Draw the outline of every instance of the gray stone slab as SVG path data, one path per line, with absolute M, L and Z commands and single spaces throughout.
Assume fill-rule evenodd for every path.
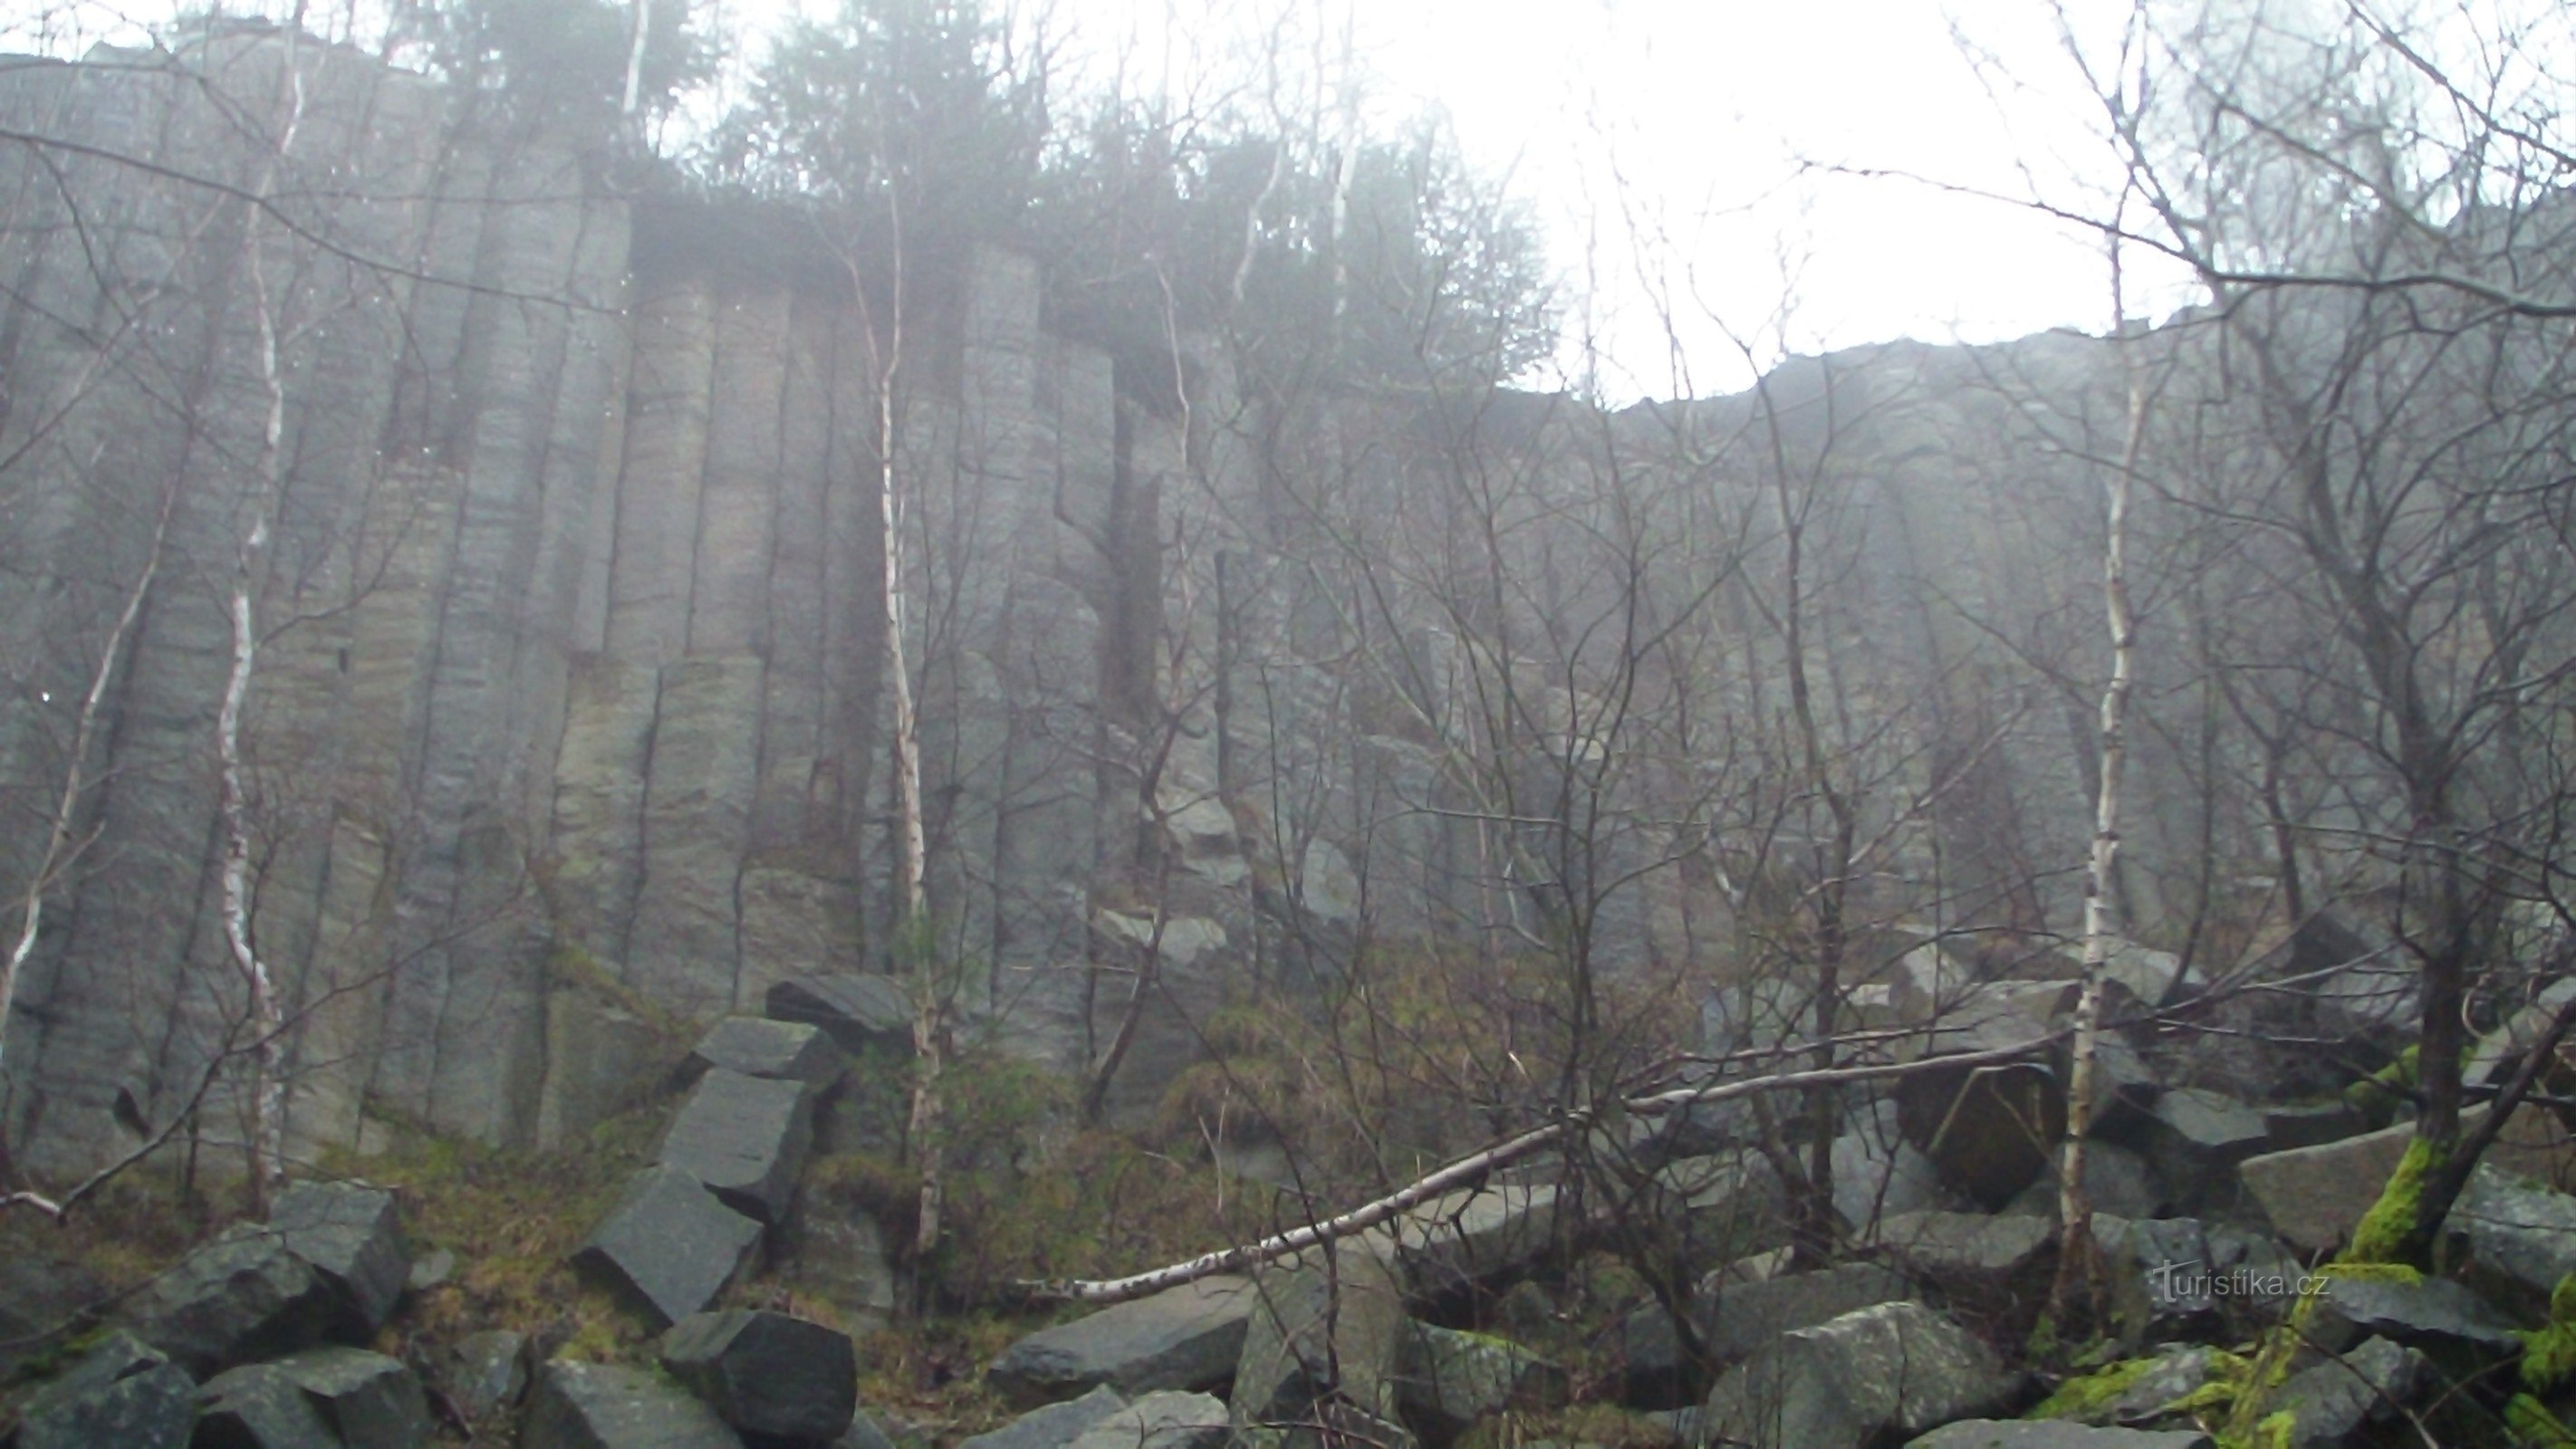
M 1072 1441 L 1073 1449 L 1216 1449 L 1227 1442 L 1233 1430 L 1225 1403 L 1207 1394 L 1159 1391 L 1146 1395 L 1096 1421 Z
M 958 1449 L 1065 1449 L 1093 1425 L 1125 1407 L 1126 1400 L 1114 1390 L 1103 1385 L 1076 1399 L 1053 1404 L 1035 1410 L 994 1431 L 964 1440 Z
M 812 1145 L 813 1088 L 804 1081 L 754 1077 L 718 1068 L 701 1077 L 669 1129 L 659 1152 L 659 1164 L 687 1174 L 735 1209 L 769 1224 L 784 1218 Z
M 356 1183 L 308 1181 L 293 1184 L 276 1199 L 269 1214 L 270 1227 L 282 1235 L 288 1249 L 306 1261 L 349 1302 L 370 1335 L 390 1320 L 409 1282 L 410 1264 L 393 1192 Z
M 708 1307 L 743 1269 L 762 1232 L 760 1223 L 730 1208 L 687 1173 L 659 1166 L 638 1173 L 617 1205 L 572 1258 L 575 1266 L 625 1293 L 662 1328 Z
M 16 1442 L 20 1449 L 91 1449 L 111 1445 L 124 1449 L 185 1449 L 198 1413 L 198 1387 L 182 1367 L 128 1332 L 115 1331 L 59 1378 L 35 1392 L 24 1404 Z
M 914 1011 L 904 982 L 889 976 L 847 973 L 797 977 L 775 983 L 768 991 L 763 1008 L 771 1019 L 814 1025 L 831 1035 L 845 1050 L 855 1052 L 872 1046 L 910 1053 Z
M 410 1367 L 388 1356 L 352 1347 L 333 1346 L 293 1354 L 269 1364 L 302 1391 L 337 1438 L 348 1449 L 412 1449 L 428 1440 L 432 1429 L 425 1390 Z
M 827 1033 L 812 1024 L 734 1015 L 718 1021 L 692 1049 L 682 1067 L 689 1078 L 719 1068 L 754 1077 L 802 1081 L 820 1089 L 833 1085 L 847 1068 L 847 1057 Z
M 131 1315 L 136 1333 L 198 1376 L 328 1341 L 349 1328 L 346 1302 L 308 1262 L 288 1250 L 282 1236 L 260 1225 L 237 1225 L 153 1280 L 140 1295 Z
M 1130 1396 L 1163 1389 L 1209 1390 L 1223 1386 L 1234 1374 L 1255 1300 L 1249 1278 L 1218 1275 L 1044 1329 L 1018 1341 L 995 1360 L 986 1377 L 1006 1400 L 1023 1407 L 1076 1396 L 1104 1383 Z
M 708 1405 L 663 1378 L 641 1370 L 557 1360 L 542 1368 L 519 1441 L 520 1449 L 743 1449 L 743 1441 Z
M 1701 1427 L 1718 1441 L 1772 1449 L 1860 1449 L 2002 1406 L 2015 1384 L 1987 1347 L 1949 1319 L 1917 1303 L 1892 1303 L 1861 1310 L 1785 1335 L 1720 1377 L 1705 1403 Z
M 725 1421 L 746 1434 L 816 1442 L 828 1441 L 846 1430 L 857 1408 L 855 1349 L 848 1335 L 824 1325 L 773 1311 L 730 1310 L 693 1315 L 677 1323 L 663 1336 L 658 1353 L 665 1370 L 716 1409 Z

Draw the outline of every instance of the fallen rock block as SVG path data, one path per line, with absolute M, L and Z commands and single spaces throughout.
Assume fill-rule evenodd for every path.
M 432 1429 L 424 1387 L 410 1368 L 396 1359 L 357 1348 L 335 1346 L 301 1352 L 262 1366 L 282 1375 L 301 1391 L 338 1442 L 350 1449 L 412 1449 L 428 1441 Z
M 1987 1210 L 2001 1210 L 2047 1169 L 2066 1127 L 2065 1091 L 2054 1070 L 2042 1060 L 1920 1072 L 1901 1078 L 1895 1091 L 1905 1138 L 1929 1158 L 1944 1184 Z M 2048 1017 L 2044 1014 L 1985 1034 L 2011 1039 L 1991 1044 L 2006 1045 L 2045 1029 Z M 2052 986 L 2035 994 L 2052 1004 L 2058 997 Z M 1988 1043 L 1978 1036 L 1957 1044 L 1962 1049 Z
M 2341 1356 L 2298 1372 L 2282 1385 L 2269 1408 L 2292 1415 L 2292 1425 L 2284 1440 L 2291 1449 L 2318 1449 L 2345 1444 L 2368 1425 L 2393 1420 L 2429 1379 L 2432 1363 L 2422 1354 L 2386 1339 L 2372 1338 Z
M 1785 1335 L 1723 1375 L 1712 1389 L 1702 1415 L 1701 1430 L 1718 1442 L 1768 1449 L 1860 1449 L 2002 1406 L 2015 1385 L 1987 1347 L 1947 1318 L 1917 1303 L 1883 1304 Z
M 1570 1384 L 1563 1368 L 1508 1340 L 1415 1323 L 1397 1397 L 1404 1421 L 1421 1429 L 1435 1443 L 1446 1443 L 1480 1420 L 1510 1410 L 1545 1410 L 1564 1405 Z
M 2400 1278 L 2333 1273 L 2309 1320 L 2309 1336 L 2328 1349 L 2338 1349 L 2373 1334 L 2410 1346 L 2467 1345 L 2501 1357 L 2519 1354 L 2523 1345 L 2512 1320 L 2465 1285 L 2439 1276 L 2409 1281 Z
M 2471 1251 L 2470 1280 L 2499 1300 L 2538 1316 L 2544 1313 L 2556 1284 L 2576 1273 L 2576 1198 L 2481 1163 L 2446 1222 L 2447 1231 L 2466 1239 Z
M 2188 1212 L 2225 1207 L 2237 1184 L 2231 1169 L 2246 1159 L 2266 1152 L 2271 1146 L 2271 1130 L 2263 1114 L 2224 1094 L 2197 1088 L 2166 1091 L 2155 1100 L 2144 1134 L 2148 1155 L 2162 1181 L 2178 1194 L 2178 1204 Z
M 1255 1294 L 1232 1390 L 1234 1422 L 1244 1425 L 1295 1420 L 1330 1394 L 1380 1418 L 1394 1416 L 1396 1382 L 1411 1324 L 1391 1245 L 1376 1235 L 1359 1235 L 1271 1262 L 1255 1275 Z
M 821 1090 L 832 1086 L 847 1069 L 847 1058 L 832 1038 L 819 1027 L 806 1023 L 737 1016 L 719 1020 L 691 1050 L 680 1069 L 684 1080 L 692 1081 L 710 1070 L 721 1069 L 756 1078 L 801 1081 Z
M 111 1445 L 123 1449 L 185 1449 L 198 1414 L 198 1386 L 183 1368 L 127 1331 L 113 1332 L 60 1378 L 38 1390 L 24 1405 L 16 1441 L 20 1449 L 91 1449 Z
M 197 1376 L 331 1341 L 349 1328 L 347 1302 L 309 1263 L 289 1250 L 282 1236 L 261 1225 L 236 1225 L 153 1280 L 139 1296 L 131 1317 L 135 1333 Z
M 1126 1400 L 1114 1390 L 1103 1385 L 1076 1399 L 1048 1405 L 1026 1414 L 1000 1429 L 964 1440 L 957 1449 L 1065 1449 L 1093 1425 L 1124 1408 Z
M 315 1403 L 276 1365 L 262 1363 L 235 1368 L 209 1379 L 203 1390 L 203 1408 L 191 1449 L 343 1449 Z
M 1699 1302 L 1710 1351 L 1720 1361 L 1743 1358 L 1784 1334 L 1819 1325 L 1846 1314 L 1908 1298 L 1913 1290 L 1904 1276 L 1875 1263 L 1849 1263 L 1811 1272 L 1748 1282 L 1724 1282 L 1715 1274 L 1700 1285 Z
M 2304 1254 L 2320 1254 L 2341 1246 L 2379 1195 L 2416 1134 L 2411 1122 L 2315 1146 L 2253 1156 L 2240 1163 L 2236 1171 L 2248 1194 L 2269 1218 L 2275 1232 Z M 2565 1169 L 2571 1153 L 2562 1128 L 2545 1111 L 2526 1105 L 2512 1117 L 2487 1158 L 2485 1166 L 2546 1181 Z M 2487 1110 L 2481 1105 L 2462 1111 L 2463 1130 L 2476 1125 Z
M 1089 1426 L 1073 1443 L 1073 1449 L 1216 1449 L 1226 1443 L 1232 1431 L 1226 1405 L 1208 1394 L 1159 1391 L 1146 1395 Z
M 2035 1273 L 2049 1253 L 2055 1236 L 2055 1224 L 2045 1219 L 2023 1215 L 1992 1216 L 1969 1213 L 1926 1212 L 1892 1217 L 1882 1223 L 1876 1244 L 1916 1277 L 1955 1293 L 2003 1294 Z
M 761 1078 L 717 1068 L 703 1075 L 669 1129 L 659 1155 L 659 1164 L 688 1174 L 735 1209 L 769 1224 L 784 1218 L 812 1144 L 813 1090 L 805 1081 Z
M 519 1442 L 521 1449 L 744 1449 L 743 1441 L 708 1405 L 655 1375 L 633 1369 L 557 1360 L 543 1366 Z
M 573 1256 L 573 1265 L 625 1294 L 661 1328 L 706 1308 L 742 1270 L 762 1231 L 760 1224 L 725 1205 L 688 1173 L 659 1166 L 638 1173 L 615 1208 Z
M 855 1053 L 871 1047 L 890 1048 L 908 1054 L 912 1049 L 913 1007 L 903 983 L 890 976 L 846 973 L 792 978 L 771 985 L 764 1002 L 767 1015 L 774 1020 L 812 1025 L 829 1034 L 844 1050 Z
M 475 1421 L 518 1403 L 528 1383 L 528 1346 L 525 1337 L 515 1332 L 497 1330 L 472 1333 L 454 1343 L 443 1355 L 436 1371 L 442 1392 L 468 1421 Z
M 706 1401 L 729 1424 L 746 1434 L 817 1443 L 828 1442 L 848 1430 L 857 1408 L 856 1352 L 849 1336 L 827 1326 L 775 1312 L 730 1310 L 693 1315 L 678 1322 L 662 1337 L 659 1359 L 670 1375 Z
M 411 1269 L 393 1192 L 356 1183 L 305 1181 L 291 1185 L 273 1204 L 268 1221 L 288 1250 L 312 1266 L 350 1307 L 358 1339 L 369 1336 L 389 1321 L 407 1287 Z
M 992 1363 L 986 1378 L 1006 1401 L 1023 1408 L 1076 1396 L 1105 1384 L 1128 1396 L 1159 1390 L 1210 1390 L 1223 1386 L 1234 1374 L 1255 1298 L 1249 1278 L 1217 1275 L 1039 1331 L 1016 1342 Z
M 1441 1197 L 1415 1208 L 1394 1223 L 1392 1233 L 1400 1264 L 1421 1291 L 1436 1295 L 1469 1284 L 1490 1282 L 1525 1270 L 1553 1246 L 1557 1225 L 1558 1189 L 1552 1184 L 1493 1184 Z

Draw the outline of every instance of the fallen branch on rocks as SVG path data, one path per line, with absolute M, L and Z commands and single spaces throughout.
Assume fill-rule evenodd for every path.
M 1391 1193 L 1337 1215 L 1268 1237 L 1114 1280 L 1020 1280 L 1011 1286 L 1030 1300 L 1110 1305 L 1155 1293 L 1218 1274 L 1236 1272 L 1371 1229 L 1452 1190 L 1477 1183 L 1494 1170 L 1509 1165 L 1592 1125 L 1602 1113 L 1574 1112 L 1457 1159 Z M 2022 1059 L 2065 1038 L 2060 1030 L 2002 1047 L 1898 1062 L 1792 1072 L 1667 1090 L 1624 1099 L 1619 1106 L 1629 1117 L 1650 1117 L 1739 1097 L 1892 1078 L 1930 1070 L 1947 1070 Z

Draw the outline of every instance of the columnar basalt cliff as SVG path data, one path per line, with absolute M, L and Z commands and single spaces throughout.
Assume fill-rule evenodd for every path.
M 0 327 L 0 657 L 10 688 L 0 750 L 11 806 L 42 820 L 62 787 L 92 676 L 112 665 L 61 858 L 35 829 L 0 840 L 7 880 L 46 879 L 48 905 L 6 1037 L 8 1136 L 30 1165 L 77 1168 L 181 1118 L 226 1137 L 243 1110 L 207 1065 L 260 1035 L 225 921 L 220 708 L 240 654 L 227 600 L 247 596 L 256 628 L 243 727 L 251 937 L 276 986 L 295 1143 L 363 1143 L 370 1111 L 499 1142 L 559 1142 L 611 1108 L 662 1024 L 750 1008 L 783 976 L 889 960 L 877 387 L 896 363 L 903 595 L 918 653 L 938 941 L 980 1026 L 1066 1069 L 1109 1050 L 1140 971 L 1152 989 L 1111 1107 L 1139 1111 L 1199 1043 L 1192 1016 L 1325 965 L 1349 932 L 1512 943 L 1577 941 L 1611 967 L 1713 968 L 1732 939 L 1720 903 L 1750 899 L 1717 832 L 1729 750 L 1706 731 L 1744 685 L 1701 597 L 1777 553 L 1711 480 L 1704 442 L 1748 429 L 1745 401 L 1605 415 L 1563 399 L 1498 391 L 1287 398 L 1233 382 L 1224 347 L 1154 327 L 1058 324 L 1034 262 L 998 247 L 940 259 L 890 295 L 880 266 L 798 214 L 621 187 L 613 158 L 466 109 L 432 82 L 317 42 L 246 30 L 184 51 L 0 69 L 0 269 L 9 291 Z M 2039 864 L 2079 855 L 2081 799 L 2062 700 L 2021 708 L 1964 616 L 2066 608 L 2018 550 L 2061 524 L 1947 439 L 2041 432 L 1955 352 L 1897 347 L 1833 376 L 1776 379 L 1796 446 L 1844 486 L 1860 544 L 1832 567 L 1871 582 L 1828 632 L 1860 698 L 1919 695 L 1890 751 L 1870 831 L 1917 813 L 1937 827 L 1878 869 L 1948 871 L 1951 914 L 2030 924 Z M 2099 362 L 2069 339 L 2026 351 L 2081 403 Z M 1634 646 L 1602 670 L 1582 619 L 1624 618 Z M 1689 707 L 1680 649 L 1734 682 Z

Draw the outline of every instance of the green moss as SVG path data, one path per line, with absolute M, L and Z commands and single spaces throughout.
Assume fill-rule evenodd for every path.
M 2533 1393 L 2548 1393 L 2576 1379 L 2576 1273 L 2571 1273 L 2557 1284 L 2551 1296 L 2550 1322 L 2540 1330 L 2520 1334 L 2526 1347 L 2519 1371 L 2523 1382 Z
M 2506 1404 L 2503 1417 L 2508 1428 L 2526 1449 L 2576 1449 L 2576 1435 L 2534 1395 L 2526 1393 L 2513 1396 Z
M 2408 1046 L 2394 1062 L 2367 1077 L 2353 1083 L 2344 1090 L 2343 1099 L 2375 1129 L 2389 1125 L 2401 1104 L 2409 1099 L 2420 1085 L 2420 1046 Z
M 2117 1363 L 2091 1374 L 2068 1380 L 2024 1417 L 2033 1419 L 2083 1419 L 2099 1413 L 2128 1391 L 2158 1360 L 2142 1358 Z
M 2357 1225 L 2351 1245 L 2338 1261 L 2343 1264 L 2399 1262 L 2404 1241 L 2414 1228 L 2420 1208 L 2424 1180 L 2437 1162 L 2436 1143 L 2420 1136 L 2410 1142 L 2405 1153 L 2376 1202 Z

